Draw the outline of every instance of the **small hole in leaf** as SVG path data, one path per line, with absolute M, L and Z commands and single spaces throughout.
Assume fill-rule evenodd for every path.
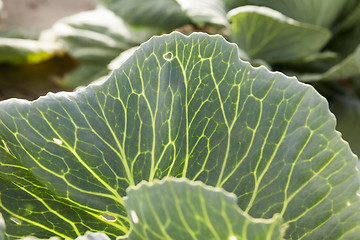
M 233 235 L 232 234 L 229 238 L 229 240 L 237 240 L 237 237 Z
M 349 201 L 345 204 L 348 206 L 351 206 L 351 203 Z
M 56 144 L 60 145 L 64 144 L 63 143 L 60 139 L 54 138 L 53 139 L 53 140 Z
M 10 220 L 16 224 L 19 225 L 21 225 L 22 221 L 15 217 L 10 217 Z
M 132 219 L 135 224 L 137 224 L 139 221 L 139 219 L 135 211 L 133 210 L 131 210 L 130 213 Z
M 173 55 L 172 52 L 168 52 L 164 54 L 163 53 L 163 58 L 167 61 L 171 61 L 173 59 Z
M 116 217 L 106 214 L 104 214 L 100 216 L 104 221 L 109 222 L 116 222 L 117 218 L 116 220 Z

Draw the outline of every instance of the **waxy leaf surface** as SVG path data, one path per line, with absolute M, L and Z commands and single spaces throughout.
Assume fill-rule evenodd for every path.
M 246 213 L 255 218 L 272 218 L 274 214 L 279 214 L 287 228 L 285 239 L 349 239 L 359 233 L 360 217 L 358 213 L 359 199 L 356 193 L 359 187 L 359 174 L 355 168 L 357 159 L 335 129 L 335 119 L 329 111 L 327 102 L 311 87 L 279 73 L 271 73 L 265 67 L 255 68 L 239 59 L 236 44 L 230 44 L 221 37 L 197 33 L 188 37 L 178 33 L 153 38 L 144 44 L 102 85 L 93 85 L 73 93 L 50 94 L 32 102 L 13 99 L 0 102 L 0 136 L 19 163 L 29 170 L 38 181 L 56 195 L 79 208 L 111 216 L 115 221 L 122 222 L 124 227 L 128 226 L 128 219 L 124 204 L 127 188 L 145 180 L 149 182 L 169 176 L 199 180 L 210 186 L 220 187 L 238 196 L 238 205 Z M 8 207 L 12 201 L 2 201 L 3 206 Z
M 9 153 L 5 146 L 0 146 L 0 157 L 1 161 L 0 166 L 0 204 L 6 224 L 6 234 L 9 239 L 17 239 L 32 235 L 42 238 L 57 235 L 64 239 L 73 239 L 87 231 L 101 231 L 106 233 L 113 237 L 124 234 L 128 227 L 115 222 L 109 223 L 105 222 L 100 216 L 104 213 L 93 211 L 88 208 L 79 208 L 72 203 L 61 197 L 54 194 L 45 187 L 25 168 Z

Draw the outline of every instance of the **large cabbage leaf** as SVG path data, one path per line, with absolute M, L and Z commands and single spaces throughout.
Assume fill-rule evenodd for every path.
M 149 182 L 169 176 L 199 180 L 208 185 L 218 187 L 235 194 L 238 199 L 238 206 L 247 214 L 256 218 L 272 218 L 276 213 L 283 219 L 282 226 L 288 226 L 285 235 L 285 239 L 352 239 L 359 235 L 360 217 L 358 211 L 360 202 L 356 192 L 359 187 L 359 174 L 355 168 L 357 159 L 335 129 L 335 118 L 329 111 L 327 102 L 311 87 L 279 73 L 271 73 L 265 67 L 255 68 L 239 59 L 236 44 L 230 44 L 221 37 L 197 33 L 187 37 L 178 33 L 153 38 L 144 44 L 102 85 L 93 85 L 73 93 L 50 94 L 32 102 L 15 99 L 0 102 L 0 135 L 4 142 L 3 150 L 7 160 L 12 156 L 23 172 L 35 179 L 38 187 L 46 187 L 51 194 L 62 200 L 61 206 L 68 205 L 78 217 L 77 222 L 91 226 L 84 218 L 89 215 L 101 219 L 121 231 L 127 231 L 130 221 L 124 205 L 127 187 L 134 186 L 145 180 Z M 12 191 L 0 191 L 2 210 L 8 223 L 16 219 L 24 223 L 17 228 L 32 226 L 52 232 L 76 226 L 71 219 L 60 212 L 43 208 L 44 203 L 52 209 L 57 209 L 30 191 L 31 203 L 45 210 L 39 212 L 28 208 L 25 200 L 14 201 L 14 196 L 23 196 L 29 180 L 17 183 L 11 178 L 23 178 L 18 170 L 6 175 L 4 161 L 0 170 L 5 172 L 1 178 Z M 50 219 L 39 218 L 37 225 L 30 217 L 42 214 Z M 65 221 L 69 225 L 57 224 L 51 214 Z M 159 213 L 152 216 L 162 222 L 164 216 Z

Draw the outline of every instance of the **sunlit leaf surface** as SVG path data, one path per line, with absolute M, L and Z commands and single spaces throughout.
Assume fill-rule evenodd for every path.
M 285 239 L 350 239 L 359 234 L 360 217 L 358 211 L 360 202 L 356 192 L 359 187 L 359 174 L 355 168 L 357 159 L 335 129 L 335 119 L 329 111 L 327 102 L 311 87 L 279 73 L 271 73 L 264 67 L 254 68 L 248 63 L 240 61 L 236 45 L 227 43 L 222 37 L 197 33 L 187 37 L 178 33 L 153 38 L 144 44 L 102 85 L 94 85 L 73 93 L 50 94 L 32 102 L 15 99 L 0 102 L 0 135 L 10 152 L 14 154 L 15 167 L 34 177 L 34 181 L 16 182 L 10 184 L 11 192 L 0 191 L 2 211 L 7 212 L 6 221 L 12 216 L 26 224 L 32 223 L 31 215 L 38 216 L 38 211 L 15 212 L 8 210 L 16 204 L 16 209 L 26 209 L 26 201 L 14 201 L 15 193 L 20 195 L 27 186 L 44 187 L 70 208 L 79 209 L 79 219 L 95 213 L 112 227 L 127 231 L 130 221 L 123 203 L 127 187 L 136 185 L 144 180 L 151 182 L 169 176 L 199 180 L 208 185 L 222 188 L 238 196 L 238 205 L 246 213 L 255 218 L 271 218 L 277 213 L 283 220 L 282 226 L 288 226 Z M 70 229 L 74 221 L 56 210 L 56 217 L 63 219 L 68 225 L 45 219 L 41 220 L 41 226 L 35 225 L 53 233 L 62 228 Z M 6 174 L 6 162 L 1 164 L 2 179 L 9 181 L 21 178 L 20 173 Z M 41 196 L 35 207 L 42 207 Z M 154 219 L 162 219 L 161 215 L 154 215 Z M 55 216 L 44 214 L 51 220 Z M 91 226 L 87 221 L 77 220 Z

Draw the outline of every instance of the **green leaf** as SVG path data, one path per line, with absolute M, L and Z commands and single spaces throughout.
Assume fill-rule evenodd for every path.
M 331 37 L 331 33 L 326 29 L 312 25 L 301 23 L 285 16 L 278 12 L 270 8 L 253 6 L 244 6 L 232 10 L 227 14 L 232 23 L 231 28 L 231 40 L 236 43 L 239 47 L 246 52 L 251 59 L 262 59 L 270 63 L 290 61 L 303 58 L 316 53 L 324 46 Z
M 32 29 L 14 28 L 3 28 L 1 29 L 0 30 L 0 36 L 3 38 L 15 38 L 33 40 L 38 40 L 40 32 L 38 30 Z
M 140 0 L 123 0 L 119 1 L 109 0 L 102 0 L 101 2 L 107 7 L 115 12 L 129 23 L 136 26 L 146 26 L 160 29 L 169 30 L 183 26 L 192 22 L 199 27 L 202 27 L 206 24 L 212 24 L 222 26 L 228 26 L 228 22 L 226 18 L 226 13 L 225 6 L 222 0 L 210 0 L 206 1 L 202 0 L 154 0 L 150 1 Z
M 313 64 L 319 62 L 329 62 L 337 60 L 339 57 L 337 53 L 335 52 L 329 51 L 325 51 L 323 52 L 319 52 L 315 54 L 307 56 L 294 62 L 295 64 L 299 64 L 300 66 L 303 64 Z
M 226 11 L 225 6 L 222 0 L 177 0 L 177 1 L 181 8 L 193 23 L 195 23 L 198 27 L 202 27 L 206 24 L 212 24 L 226 27 L 229 25 L 228 21 L 226 17 Z
M 60 45 L 56 43 L 43 41 L 39 41 L 26 39 L 4 38 L 0 38 L 0 63 L 7 63 L 15 65 L 33 64 L 41 62 L 49 59 L 57 55 L 62 55 L 62 50 Z
M 356 49 L 360 44 L 360 25 L 357 26 L 350 30 L 337 35 L 331 40 L 327 47 L 328 48 L 340 54 L 342 60 L 356 51 Z
M 42 32 L 40 39 L 62 43 L 66 51 L 74 58 L 80 61 L 81 65 L 79 69 L 76 69 L 59 82 L 62 87 L 72 88 L 82 85 L 86 85 L 99 77 L 107 74 L 106 67 L 112 59 L 118 56 L 121 52 L 139 44 L 152 36 L 154 32 L 147 29 L 135 29 L 125 23 L 122 19 L 118 17 L 112 12 L 106 9 L 99 8 L 92 11 L 82 12 L 62 19 L 53 25 L 51 29 Z
M 220 187 L 238 196 L 238 205 L 245 212 L 255 218 L 271 218 L 278 213 L 283 220 L 282 226 L 289 225 L 284 239 L 352 239 L 360 234 L 359 197 L 356 193 L 360 185 L 359 174 L 356 169 L 357 159 L 335 129 L 335 118 L 329 111 L 327 102 L 311 87 L 279 73 L 269 72 L 265 67 L 255 68 L 239 59 L 237 47 L 218 36 L 196 33 L 188 37 L 178 33 L 153 38 L 144 44 L 102 85 L 92 85 L 73 93 L 50 94 L 32 102 L 15 99 L 0 102 L 0 135 L 16 158 L 41 184 L 58 197 L 74 204 L 79 208 L 111 216 L 126 227 L 128 222 L 123 199 L 129 186 L 134 186 L 144 180 L 151 182 L 169 176 L 199 180 L 210 186 Z M 25 223 L 27 216 L 21 215 Z
M 127 211 L 130 217 L 132 226 L 129 236 L 119 239 L 127 239 L 131 240 L 140 239 L 164 240 L 173 239 L 227 239 L 231 240 L 240 239 L 262 240 L 281 239 L 281 232 L 284 232 L 280 228 L 281 220 L 276 217 L 268 220 L 262 219 L 254 219 L 240 209 L 237 205 L 237 196 L 226 192 L 221 189 L 210 187 L 200 182 L 193 182 L 186 179 L 180 179 L 168 178 L 165 180 L 152 182 L 152 183 L 143 182 L 138 185 L 127 190 L 127 196 L 124 200 Z
M 357 1 L 355 0 L 355 2 L 354 6 L 350 6 L 352 7 L 350 12 L 345 17 L 341 22 L 336 25 L 335 30 L 338 32 L 342 31 L 347 30 L 355 26 L 358 26 L 360 22 L 360 1 Z M 349 5 L 351 5 L 350 3 Z
M 35 179 L 29 171 L 20 164 L 8 150 L 7 145 L 2 145 L 0 148 L 0 157 L 1 161 L 0 166 L 0 203 L 1 211 L 4 216 L 7 228 L 6 235 L 12 239 L 17 239 L 31 235 L 34 235 L 38 237 L 45 238 L 56 235 L 65 238 L 73 239 L 89 230 L 107 232 L 110 236 L 115 237 L 127 231 L 127 226 L 123 226 L 123 222 L 118 223 L 114 222 L 108 223 L 102 218 L 103 212 L 99 212 L 89 208 L 80 209 L 75 202 L 69 202 L 65 199 L 55 195 Z
M 250 3 L 255 4 L 262 5 L 271 8 L 280 12 L 289 17 L 301 22 L 312 24 L 319 26 L 330 28 L 337 19 L 344 9 L 349 2 L 349 0 L 289 0 L 278 0 L 274 1 L 262 0 L 249 0 Z
M 113 11 L 118 15 L 125 19 L 127 23 L 137 26 L 145 26 L 152 27 L 158 29 L 170 30 L 184 25 L 190 23 L 189 19 L 181 8 L 177 1 L 178 0 L 151 0 L 153 1 L 145 0 L 101 0 L 100 2 Z
M 237 7 L 243 6 L 248 4 L 248 0 L 221 0 L 224 2 L 225 6 L 228 11 Z
M 335 80 L 344 79 L 360 75 L 360 45 L 359 45 L 353 54 L 352 54 L 347 57 L 342 61 L 329 69 L 329 70 L 324 73 L 320 74 L 305 74 L 299 75 L 299 79 L 302 81 L 306 82 L 319 81 L 330 81 Z

